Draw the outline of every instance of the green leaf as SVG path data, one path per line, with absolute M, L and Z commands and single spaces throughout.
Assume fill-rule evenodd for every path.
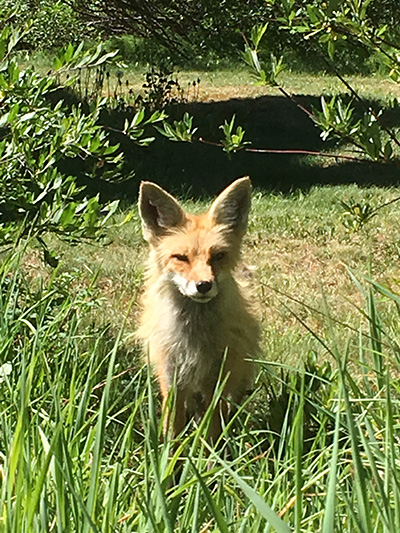
M 69 44 L 66 49 L 64 55 L 64 62 L 68 63 L 72 58 L 74 54 L 75 49 L 72 43 L 69 43 Z
M 328 106 L 324 97 L 325 96 L 321 96 L 321 105 L 324 117 L 328 120 L 330 119 L 330 110 Z
M 263 25 L 253 27 L 251 33 L 251 40 L 254 47 L 256 50 L 258 47 L 260 42 L 268 27 L 269 23 L 268 22 Z
M 130 127 L 132 128 L 137 126 L 143 121 L 145 114 L 145 112 L 144 107 L 137 112 L 131 122 Z
M 340 389 L 339 392 L 339 396 L 337 402 L 337 406 L 332 455 L 330 465 L 330 469 L 328 481 L 328 488 L 326 497 L 325 510 L 321 533 L 335 533 L 335 519 L 336 501 L 337 479 L 337 471 L 339 459 L 339 453 L 340 423 L 340 416 L 341 402 Z
M 335 48 L 335 44 L 333 39 L 330 39 L 328 42 L 328 52 L 330 59 L 334 59 Z
M 329 16 L 332 15 L 333 12 L 337 10 L 339 6 L 343 3 L 343 0 L 328 0 L 327 12 Z
M 215 503 L 211 493 L 210 492 L 203 479 L 190 457 L 188 457 L 188 460 L 191 465 L 200 484 L 201 488 L 211 512 L 213 516 L 218 527 L 218 531 L 222 533 L 229 533 L 230 531 L 229 527 L 222 514 L 217 504 Z
M 2 61 L 5 56 L 7 48 L 7 45 L 5 39 L 1 38 L 0 39 L 0 61 Z
M 387 142 L 384 147 L 384 156 L 386 160 L 388 160 L 392 157 L 393 153 L 393 149 L 392 146 L 391 141 L 387 141 Z

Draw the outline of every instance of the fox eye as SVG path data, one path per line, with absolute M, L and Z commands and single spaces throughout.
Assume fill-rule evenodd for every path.
M 189 259 L 187 255 L 181 254 L 173 254 L 172 257 L 173 258 L 179 261 L 184 262 L 189 262 Z
M 214 261 L 220 261 L 225 258 L 226 254 L 226 252 L 220 251 L 221 252 L 217 252 L 213 254 L 212 255 L 211 260 Z

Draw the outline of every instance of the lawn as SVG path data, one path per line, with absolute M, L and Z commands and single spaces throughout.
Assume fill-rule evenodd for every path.
M 243 248 L 243 262 L 251 271 L 264 333 L 263 349 L 267 358 L 296 366 L 301 360 L 298 355 L 314 348 L 324 358 L 326 351 L 295 315 L 299 314 L 318 335 L 326 333 L 329 325 L 324 316 L 324 306 L 332 304 L 331 314 L 334 319 L 358 329 L 364 318 L 360 310 L 365 302 L 363 292 L 354 280 L 354 275 L 364 287 L 369 277 L 397 292 L 397 282 L 400 278 L 399 253 L 400 231 L 400 202 L 384 205 L 400 197 L 400 189 L 349 186 L 314 187 L 306 192 L 298 191 L 290 194 L 266 193 L 258 189 L 254 190 L 249 229 Z M 73 248 L 54 240 L 50 242 L 60 260 L 58 276 L 73 276 L 75 290 L 85 290 L 89 286 L 100 298 L 101 312 L 99 316 L 116 334 L 123 320 L 127 320 L 124 334 L 132 347 L 138 309 L 136 301 L 140 290 L 147 247 L 143 240 L 137 210 L 135 206 L 117 216 L 116 227 L 111 228 L 102 246 L 86 243 Z M 29 277 L 37 284 L 43 275 L 43 267 L 40 249 L 32 249 L 24 256 L 23 265 Z M 369 206 L 373 209 L 379 208 L 374 217 L 357 230 L 357 216 L 346 211 L 341 202 L 358 206 Z M 207 205 L 205 201 L 185 200 L 188 210 L 203 211 Z M 126 311 L 133 297 L 133 308 L 127 317 Z M 52 275 L 48 266 L 46 276 Z M 128 217 L 129 221 L 119 226 Z
M 0 446 L 0 529 L 9 532 L 217 532 L 289 531 L 304 532 L 396 532 L 400 530 L 399 417 L 400 386 L 399 285 L 400 189 L 396 187 L 361 186 L 349 183 L 292 187 L 289 193 L 265 186 L 259 174 L 256 178 L 248 233 L 244 241 L 243 260 L 252 274 L 263 335 L 259 374 L 254 391 L 225 430 L 218 451 L 211 450 L 204 439 L 211 412 L 198 428 L 193 421 L 176 442 L 161 439 L 159 395 L 134 339 L 146 249 L 135 204 L 123 207 L 102 243 L 70 247 L 52 238 L 46 242 L 60 259 L 57 269 L 45 265 L 36 243 L 3 258 L 1 268 L 0 323 L 1 345 L 0 401 L 1 423 Z M 208 198 L 197 199 L 196 186 L 190 195 L 187 186 L 181 196 L 187 209 L 202 210 Z M 293 91 L 304 84 L 303 94 L 316 96 L 327 77 L 307 92 L 307 79 L 294 76 Z M 217 74 L 209 89 L 232 95 L 229 87 L 218 84 Z M 360 213 L 365 209 L 375 210 L 375 216 L 363 224 Z M 137 174 L 137 179 L 158 179 L 149 166 L 146 174 Z M 234 91 L 247 91 L 245 81 L 232 83 Z M 304 160 L 295 166 L 319 167 L 318 162 Z M 222 179 L 228 181 L 235 170 L 226 159 L 228 170 Z M 268 163 L 259 159 L 254 165 L 269 171 Z M 275 168 L 283 171 L 284 162 L 275 160 Z M 170 184 L 175 193 L 182 180 Z

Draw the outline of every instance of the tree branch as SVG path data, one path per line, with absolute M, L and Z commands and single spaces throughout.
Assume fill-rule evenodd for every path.
M 319 156 L 329 158 L 342 159 L 349 160 L 355 162 L 365 162 L 368 160 L 352 156 L 342 154 L 335 154 L 324 152 L 296 149 L 272 149 L 252 148 L 246 147 L 248 148 L 242 148 L 240 151 L 255 153 L 276 154 L 282 154 L 287 155 L 291 154 L 296 155 L 304 155 Z M 205 144 L 221 148 L 224 146 L 220 143 L 205 140 L 201 137 L 197 137 L 199 138 L 194 138 L 194 140 Z

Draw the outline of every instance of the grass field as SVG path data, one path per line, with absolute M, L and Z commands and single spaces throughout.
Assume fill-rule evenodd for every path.
M 236 98 L 255 98 L 267 95 L 279 95 L 279 89 L 255 84 L 256 79 L 247 67 L 237 65 L 231 68 L 205 71 L 191 70 L 174 70 L 171 78 L 175 79 L 184 90 L 184 94 L 189 101 L 218 101 Z M 323 94 L 340 94 L 348 90 L 336 76 L 326 73 L 308 74 L 286 70 L 279 75 L 278 83 L 296 95 L 304 95 L 319 96 Z M 358 75 L 351 75 L 345 76 L 346 81 L 364 98 L 381 98 L 400 97 L 400 89 L 397 84 L 385 77 L 377 74 L 374 78 Z M 126 95 L 131 88 L 134 93 L 143 93 L 143 85 L 146 80 L 145 76 L 149 68 L 145 66 L 129 67 L 120 70 L 122 85 L 120 89 Z M 49 70 L 50 63 L 48 57 L 42 62 L 37 63 L 39 70 L 45 73 Z M 118 81 L 115 71 L 111 71 L 110 83 L 110 90 L 117 89 Z M 196 89 L 193 88 L 193 82 L 196 82 Z
M 279 95 L 279 89 L 272 87 L 254 85 L 254 76 L 246 69 L 233 71 L 202 72 L 192 71 L 178 73 L 178 79 L 184 87 L 194 80 L 200 79 L 199 90 L 199 97 L 201 101 L 219 100 L 234 98 L 254 98 L 267 95 Z M 278 79 L 278 83 L 295 95 L 302 95 L 341 94 L 346 90 L 342 83 L 334 75 L 324 74 L 319 75 L 290 72 L 283 72 Z M 361 96 L 367 98 L 396 97 L 400 97 L 400 90 L 398 85 L 384 77 L 376 76 L 373 83 L 369 77 L 351 75 L 353 76 L 346 76 L 346 80 L 359 92 Z
M 27 248 L 4 255 L 0 270 L 0 354 L 0 530 L 8 533 L 77 532 L 288 532 L 399 532 L 400 524 L 399 422 L 400 392 L 399 278 L 400 201 L 384 206 L 400 196 L 400 188 L 353 185 L 312 186 L 287 193 L 268 192 L 256 182 L 248 235 L 244 244 L 244 261 L 251 268 L 263 334 L 262 353 L 255 390 L 224 433 L 218 452 L 209 449 L 204 437 L 211 412 L 197 428 L 193 422 L 176 442 L 161 440 L 159 396 L 134 340 L 146 247 L 142 238 L 135 205 L 119 214 L 103 245 L 83 244 L 73 248 L 49 238 L 47 243 L 61 259 L 55 271 L 43 264 L 40 250 L 31 242 Z M 374 217 L 363 225 L 358 214 L 365 205 L 377 210 Z M 182 199 L 188 209 L 199 210 L 206 204 L 188 197 Z M 340 201 L 352 207 L 347 214 Z M 128 222 L 118 227 L 129 213 Z
M 194 143 L 172 143 L 156 132 L 157 142 L 144 150 L 117 133 L 112 133 L 112 140 L 119 143 L 125 155 L 125 172 L 135 172 L 135 178 L 127 184 L 120 184 L 111 191 L 114 196 L 127 198 L 129 202 L 135 201 L 139 179 L 150 179 L 181 194 L 189 192 L 196 197 L 216 193 L 240 175 L 250 175 L 255 186 L 263 190 L 288 192 L 299 188 L 306 190 L 317 184 L 333 185 L 348 184 L 391 186 L 397 183 L 397 164 L 366 161 L 361 165 L 356 161 L 338 157 L 324 158 L 309 157 L 301 151 L 323 152 L 335 155 L 358 156 L 357 150 L 342 139 L 337 141 L 323 141 L 315 124 L 299 106 L 311 111 L 321 109 L 321 96 L 340 95 L 344 104 L 353 100 L 347 88 L 332 76 L 325 75 L 317 76 L 284 72 L 281 77 L 283 87 L 294 96 L 296 103 L 287 98 L 276 88 L 256 86 L 249 71 L 236 70 L 232 72 L 179 72 L 177 78 L 188 101 L 168 108 L 169 121 L 180 120 L 186 111 L 193 116 L 193 126 L 197 128 Z M 400 116 L 395 105 L 400 91 L 395 84 L 378 76 L 373 79 L 358 77 L 348 77 L 362 100 L 354 102 L 358 119 L 372 107 L 378 112 L 382 111 L 381 122 L 394 130 L 400 126 Z M 243 150 L 227 158 L 225 153 L 212 143 L 220 143 L 222 138 L 221 125 L 235 117 L 235 125 L 243 126 L 250 149 L 283 150 L 287 153 L 260 153 Z M 143 92 L 143 71 L 128 71 L 123 73 L 120 89 L 130 102 Z M 103 116 L 105 126 L 123 129 L 125 115 L 116 108 Z M 201 83 L 193 87 L 191 82 L 199 79 Z M 114 80 L 110 82 L 112 96 Z

